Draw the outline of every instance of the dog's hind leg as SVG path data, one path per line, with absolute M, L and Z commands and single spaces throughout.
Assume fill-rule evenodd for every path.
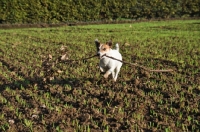
M 114 78 L 113 77 L 114 82 L 116 82 L 118 75 L 120 71 L 121 66 L 117 66 Z
M 111 73 L 112 75 L 113 80 L 115 77 L 115 71 L 112 71 Z

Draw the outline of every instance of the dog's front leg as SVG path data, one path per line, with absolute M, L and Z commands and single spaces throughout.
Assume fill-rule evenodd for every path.
M 104 67 L 103 69 L 100 65 L 100 70 L 101 72 L 105 72 Z
M 104 78 L 108 78 L 108 77 L 111 73 L 112 72 L 108 71 L 104 74 Z

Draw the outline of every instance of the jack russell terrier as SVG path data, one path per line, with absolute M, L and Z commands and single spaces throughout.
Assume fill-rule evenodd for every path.
M 112 74 L 113 81 L 116 82 L 120 69 L 122 65 L 122 62 L 106 57 L 107 56 L 109 56 L 117 59 L 122 61 L 122 57 L 120 53 L 119 52 L 119 47 L 118 42 L 115 46 L 115 49 L 111 49 L 112 43 L 112 41 L 109 41 L 104 44 L 100 43 L 97 38 L 95 41 L 95 42 L 97 50 L 97 55 L 99 55 L 100 61 L 99 65 L 100 69 L 100 71 L 105 73 L 104 76 L 104 78 L 108 78 L 109 75 Z

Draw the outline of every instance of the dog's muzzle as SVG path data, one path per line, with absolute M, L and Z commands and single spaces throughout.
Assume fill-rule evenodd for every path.
M 99 55 L 100 60 L 101 59 L 105 56 L 107 55 L 105 54 L 101 55 Z

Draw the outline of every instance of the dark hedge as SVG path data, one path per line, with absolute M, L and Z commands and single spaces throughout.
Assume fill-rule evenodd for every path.
M 111 20 L 124 20 L 129 19 L 133 20 L 142 19 L 163 18 L 163 19 L 167 18 L 200 17 L 200 0 L 58 0 L 0 0 L 0 23 L 18 23 L 22 24 L 27 23 L 46 23 L 75 22 L 79 21 L 86 22 L 92 21 Z

